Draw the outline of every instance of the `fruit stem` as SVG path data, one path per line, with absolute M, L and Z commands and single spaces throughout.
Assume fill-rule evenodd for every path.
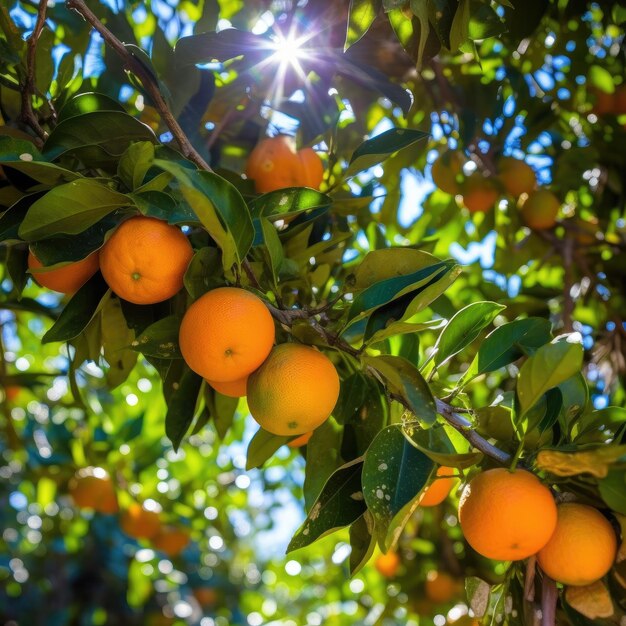
M 558 591 L 555 581 L 550 578 L 544 573 L 542 583 L 542 590 L 541 607 L 542 611 L 541 626 L 555 626 L 556 620 L 556 607 L 558 599 Z

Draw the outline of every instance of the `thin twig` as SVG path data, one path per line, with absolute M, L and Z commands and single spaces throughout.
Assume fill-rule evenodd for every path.
M 573 322 L 572 317 L 574 310 L 574 300 L 571 293 L 574 281 L 572 263 L 573 265 L 574 240 L 571 238 L 566 238 L 563 243 L 562 252 L 564 273 L 563 290 L 563 299 L 562 314 L 563 330 L 570 333 L 573 329 Z
M 35 81 L 36 59 L 37 44 L 45 25 L 47 5 L 47 0 L 40 0 L 39 2 L 36 22 L 32 32 L 27 41 L 26 64 L 26 76 L 24 84 L 22 85 L 21 100 L 21 117 L 22 121 L 30 126 L 42 142 L 47 139 L 48 134 L 41 126 L 38 119 L 33 110 L 32 102 L 32 98 L 35 93 Z
M 177 141 L 183 155 L 192 161 L 201 169 L 211 171 L 210 167 L 193 146 L 171 111 L 166 102 L 151 71 L 142 64 L 126 47 L 98 18 L 87 6 L 83 0 L 66 0 L 66 5 L 68 9 L 74 10 L 82 16 L 102 37 L 106 43 L 123 61 L 127 69 L 133 72 L 139 79 L 143 87 L 149 95 L 162 118 Z
M 549 578 L 544 572 L 542 582 L 542 590 L 541 607 L 542 611 L 541 626 L 554 626 L 556 622 L 556 607 L 558 599 L 558 591 L 555 581 Z

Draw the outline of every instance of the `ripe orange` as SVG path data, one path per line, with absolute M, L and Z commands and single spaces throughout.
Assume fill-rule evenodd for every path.
M 455 468 L 440 466 L 437 470 L 435 479 L 425 490 L 420 497 L 419 501 L 419 505 L 425 507 L 430 507 L 439 505 L 445 500 L 452 489 L 456 479 L 453 477 L 456 472 Z
M 31 251 L 29 251 L 28 258 L 28 268 L 36 281 L 41 286 L 54 291 L 65 294 L 72 294 L 79 290 L 95 273 L 99 267 L 99 254 L 97 251 L 92 253 L 82 260 L 65 265 L 57 269 L 45 271 L 44 267 Z
M 459 509 L 459 518 L 461 529 L 467 541 L 475 551 L 490 559 L 509 561 L 524 559 L 536 553 L 547 543 L 555 529 L 557 518 L 557 510 L 550 490 L 542 484 L 534 474 L 524 470 L 509 471 L 503 468 L 496 468 L 479 473 L 465 487 L 460 498 Z
M 463 197 L 463 204 L 471 213 L 482 212 L 486 212 L 492 209 L 499 198 L 499 194 L 493 182 L 479 173 L 475 173 L 466 179 L 461 192 Z
M 118 227 L 101 250 L 100 263 L 102 273 L 108 285 L 120 298 L 136 304 L 152 304 L 166 300 L 175 295 L 183 286 L 183 277 L 193 255 L 193 251 L 190 243 L 180 229 L 161 220 L 142 216 L 138 216 L 127 220 Z
M 182 354 L 189 367 L 207 380 L 219 383 L 237 381 L 246 377 L 260 366 L 269 354 L 275 339 L 275 329 L 273 320 L 269 311 L 260 298 L 243 289 L 230 287 L 220 287 L 207 292 L 192 304 L 184 315 L 179 332 L 179 343 Z
M 449 602 L 459 594 L 461 590 L 461 586 L 458 581 L 449 574 L 445 572 L 440 572 L 433 570 L 427 573 L 424 590 L 426 597 L 434 603 L 439 604 L 443 604 Z
M 223 395 L 234 398 L 244 397 L 246 395 L 248 375 L 242 378 L 232 381 L 223 382 L 209 381 L 206 382 L 215 390 Z
M 506 191 L 511 195 L 517 197 L 524 193 L 528 194 L 532 192 L 536 185 L 536 178 L 534 170 L 526 162 L 510 157 L 505 157 L 499 160 L 499 180 Z
M 540 189 L 531 193 L 521 207 L 521 214 L 524 220 L 529 227 L 535 230 L 542 230 L 551 228 L 555 225 L 560 206 L 560 201 L 551 191 L 544 189 Z
M 301 186 L 319 189 L 323 178 L 324 170 L 322 160 L 312 148 L 304 148 L 298 151 L 292 138 L 284 135 L 280 135 L 275 137 L 263 139 L 255 147 L 250 154 L 245 169 L 246 176 L 254 181 L 256 192 L 265 193 L 287 187 L 297 187 Z
M 190 537 L 189 533 L 185 530 L 170 526 L 165 526 L 160 529 L 158 533 L 151 541 L 152 545 L 158 550 L 171 557 L 174 557 L 181 553 L 189 543 Z
M 308 443 L 312 436 L 314 431 L 309 432 L 304 434 L 294 439 L 287 443 L 288 447 L 294 448 L 298 448 L 303 446 Z
M 401 560 L 397 553 L 393 551 L 390 551 L 385 554 L 380 554 L 375 561 L 375 567 L 381 575 L 387 578 L 391 578 L 395 577 L 400 566 Z
M 101 468 L 88 467 L 79 470 L 70 482 L 69 487 L 69 492 L 75 504 L 80 508 L 92 509 L 98 512 L 106 514 L 111 514 L 118 511 L 118 506 L 115 488 L 111 479 L 106 471 Z
M 458 195 L 461 191 L 461 184 L 463 180 L 463 167 L 465 160 L 461 153 L 449 150 L 438 157 L 432 166 L 431 174 L 434 184 L 441 190 L 451 195 Z
M 564 503 L 557 506 L 558 518 L 555 531 L 545 546 L 538 552 L 537 559 L 542 570 L 550 577 L 559 582 L 567 585 L 582 586 L 588 585 L 602 578 L 610 569 L 616 557 L 617 547 L 616 534 L 608 520 L 597 510 L 589 506 L 576 503 Z
M 160 515 L 157 512 L 149 510 L 137 503 L 133 503 L 128 509 L 123 512 L 120 522 L 120 525 L 123 531 L 130 536 L 137 539 L 151 539 L 159 534 L 161 527 Z
M 321 352 L 311 347 L 292 343 L 286 343 L 275 347 L 260 368 L 249 377 L 247 391 L 249 409 L 252 416 L 264 429 L 273 434 L 285 436 L 303 434 L 315 429 L 329 417 L 334 408 L 338 398 L 340 387 L 339 377 L 333 363 Z

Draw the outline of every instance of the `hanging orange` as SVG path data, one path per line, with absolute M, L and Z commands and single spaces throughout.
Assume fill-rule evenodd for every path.
M 99 266 L 99 254 L 97 251 L 92 253 L 82 260 L 70 263 L 56 269 L 46 271 L 43 265 L 31 251 L 29 251 L 28 260 L 28 268 L 36 282 L 41 286 L 54 291 L 65 294 L 72 294 L 79 290 L 98 270 Z

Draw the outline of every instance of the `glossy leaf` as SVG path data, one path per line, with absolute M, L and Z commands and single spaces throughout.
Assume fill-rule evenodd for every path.
M 248 446 L 246 457 L 246 470 L 249 470 L 260 467 L 283 445 L 289 441 L 289 437 L 278 436 L 268 432 L 260 428 L 252 438 Z
M 152 324 L 140 333 L 132 343 L 132 348 L 137 351 L 142 353 L 147 356 L 151 356 L 166 359 L 182 358 L 178 342 L 178 337 L 181 319 L 175 315 L 165 317 Z
M 194 417 L 199 393 L 202 385 L 202 378 L 186 367 L 185 367 L 168 401 L 168 409 L 165 418 L 165 432 L 175 451 L 178 450 L 183 438 L 191 425 Z

